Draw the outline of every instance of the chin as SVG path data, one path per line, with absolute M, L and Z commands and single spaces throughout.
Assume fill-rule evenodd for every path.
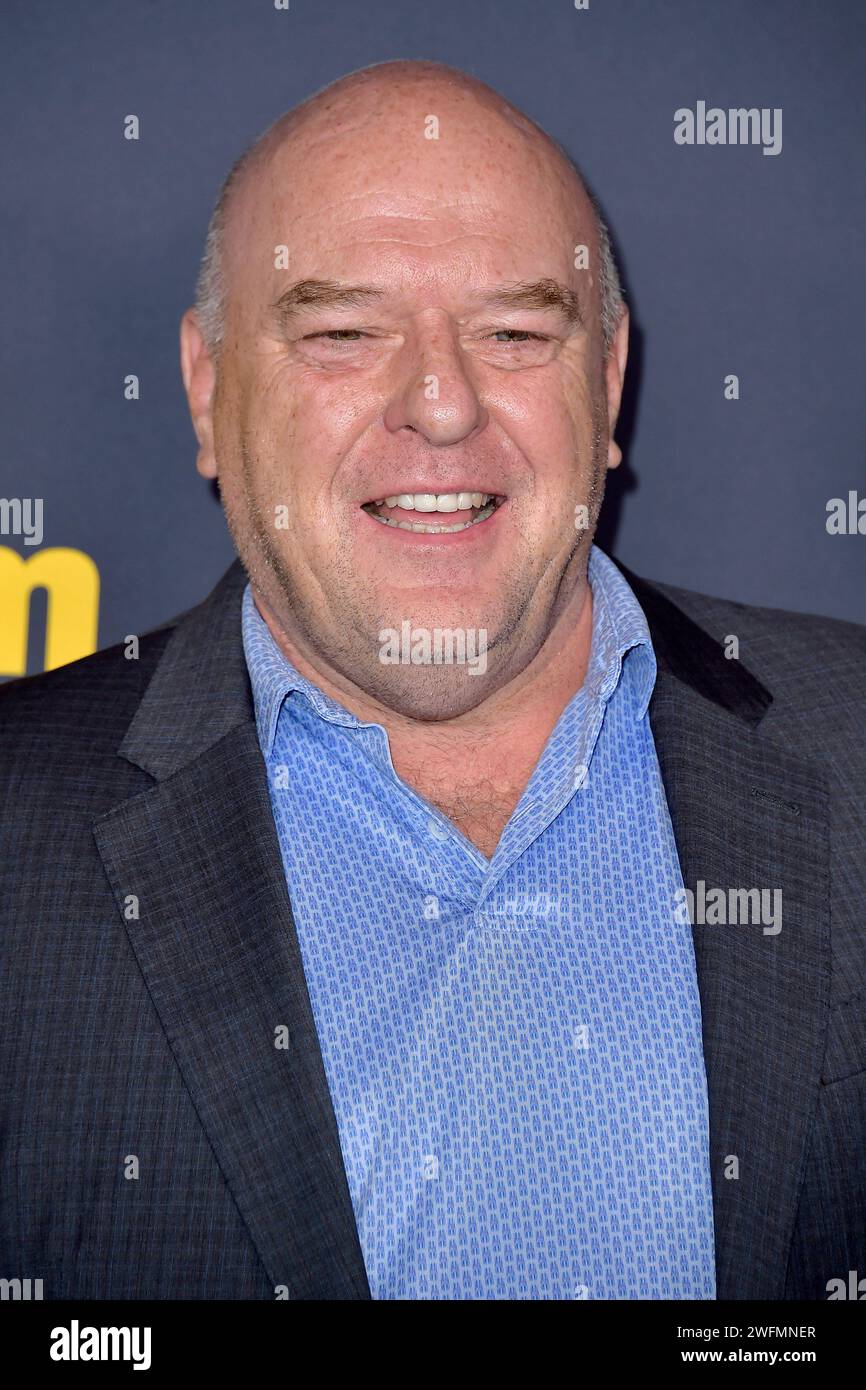
M 474 709 L 491 693 L 492 679 L 489 672 L 472 676 L 465 670 L 433 671 L 429 668 L 400 668 L 400 674 L 396 678 L 377 682 L 377 688 L 368 688 L 368 692 L 387 708 L 405 718 L 422 722 L 437 722 L 456 718 Z

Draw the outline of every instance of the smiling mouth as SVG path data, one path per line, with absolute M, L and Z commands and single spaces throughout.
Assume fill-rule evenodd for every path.
M 481 492 L 463 491 L 449 494 L 415 493 L 394 494 L 380 500 L 363 503 L 361 509 L 383 525 L 424 534 L 446 534 L 462 531 L 485 522 L 506 499 L 502 496 Z

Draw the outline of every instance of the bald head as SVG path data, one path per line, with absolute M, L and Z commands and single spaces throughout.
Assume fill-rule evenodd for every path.
M 281 172 L 308 180 L 318 165 L 324 178 L 339 179 L 341 170 L 357 169 L 358 158 L 372 158 L 397 183 L 403 167 L 409 174 L 418 168 L 418 115 L 424 120 L 429 151 L 439 139 L 461 144 L 466 164 L 493 181 L 501 177 L 505 156 L 544 171 L 543 191 L 574 207 L 574 225 L 582 230 L 598 274 L 590 277 L 605 350 L 609 347 L 622 310 L 621 288 L 607 227 L 574 161 L 549 135 L 487 84 L 457 69 L 428 61 L 400 60 L 373 65 L 340 78 L 278 118 L 237 160 L 224 181 L 209 225 L 194 303 L 203 337 L 216 358 L 223 340 L 233 281 L 233 265 L 244 252 L 246 231 L 256 208 L 276 201 L 275 188 Z M 439 184 L 431 178 L 430 200 L 453 196 L 454 166 L 442 168 Z

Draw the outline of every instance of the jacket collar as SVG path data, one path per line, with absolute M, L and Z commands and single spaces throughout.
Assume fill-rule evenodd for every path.
M 753 726 L 758 725 L 772 702 L 773 696 L 740 661 L 727 659 L 722 646 L 653 584 L 633 574 L 621 562 L 616 562 L 639 602 L 647 618 L 659 669 L 678 680 L 699 695 Z
M 234 561 L 208 597 L 179 619 L 118 752 L 160 782 L 216 745 L 224 736 L 251 719 L 251 690 L 240 637 L 240 604 L 247 577 L 239 559 Z

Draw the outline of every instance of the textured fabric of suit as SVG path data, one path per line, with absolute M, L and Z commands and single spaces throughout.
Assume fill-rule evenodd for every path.
M 721 1025 L 708 1057 L 711 1110 L 737 1120 L 714 1125 L 716 1204 L 766 1209 L 765 1244 L 756 1241 L 746 1212 L 725 1255 L 733 1297 L 827 1298 L 826 1283 L 855 1269 L 866 1275 L 866 799 L 864 781 L 866 706 L 866 629 L 850 624 L 733 603 L 662 586 L 653 587 L 719 643 L 736 636 L 740 663 L 772 691 L 772 699 L 756 730 L 757 740 L 773 757 L 771 782 L 741 786 L 735 738 L 703 720 L 678 738 L 676 756 L 661 760 L 670 802 L 675 795 L 680 855 L 698 832 L 710 789 L 699 782 L 709 738 L 714 744 L 712 796 L 730 812 L 716 817 L 710 833 L 717 862 L 724 865 L 775 860 L 784 867 L 785 923 L 778 939 L 777 968 L 769 973 L 747 955 L 714 961 L 713 927 L 695 928 L 706 1036 L 708 1004 Z M 764 1053 L 753 1047 L 754 1066 L 745 1069 L 736 1049 L 772 1004 L 777 1027 L 763 1030 Z M 736 1184 L 719 1177 L 725 1155 L 739 1149 L 746 1160 Z M 747 1135 L 777 1135 L 771 1165 L 764 1146 L 757 1165 Z M 783 1091 L 762 1085 L 757 1072 L 760 1066 L 789 1080 Z M 780 1202 L 776 1168 L 784 1174 L 789 1200 Z M 732 812 L 738 800 L 747 804 L 741 817 Z M 644 605 L 660 621 L 661 615 L 652 600 Z M 654 712 L 656 725 L 664 718 L 661 701 Z M 784 1271 L 779 1256 L 791 1240 Z
M 284 880 L 241 645 L 239 607 L 246 576 L 236 563 L 201 607 L 143 639 L 138 661 L 118 647 L 0 691 L 0 1277 L 43 1278 L 45 1298 L 367 1298 L 369 1293 Z M 763 886 L 783 893 L 784 924 L 777 938 L 738 928 L 694 926 L 710 1110 L 718 1298 L 824 1299 L 828 1280 L 866 1271 L 866 1033 L 864 1026 L 866 843 L 866 631 L 848 624 L 756 609 L 628 579 L 647 616 L 660 671 L 649 712 L 686 885 Z M 723 643 L 735 635 L 739 659 L 726 659 Z

